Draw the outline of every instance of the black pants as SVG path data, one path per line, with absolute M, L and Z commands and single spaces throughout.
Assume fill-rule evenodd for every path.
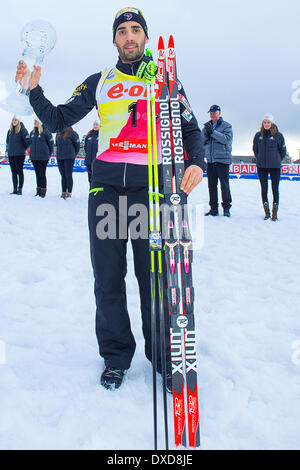
M 257 167 L 257 171 L 261 186 L 261 190 L 262 202 L 268 202 L 268 175 L 270 175 L 273 195 L 273 203 L 279 203 L 279 185 L 281 172 L 281 168 L 265 168 Z
M 31 160 L 32 163 L 34 167 L 36 176 L 37 187 L 43 188 L 47 188 L 46 170 L 48 162 L 48 160 Z
M 220 180 L 222 197 L 222 205 L 224 209 L 230 209 L 232 201 L 229 182 L 229 164 L 217 163 L 207 163 L 207 172 L 209 192 L 209 203 L 212 210 L 218 210 L 218 180 Z
M 75 159 L 66 159 L 62 160 L 57 160 L 58 167 L 61 175 L 61 178 L 62 192 L 67 192 L 71 193 L 73 188 L 73 168 L 75 163 Z
M 18 188 L 21 189 L 23 188 L 24 180 L 24 174 L 23 169 L 25 158 L 25 156 L 10 156 L 9 158 L 9 162 L 12 174 L 12 178 L 14 191 L 16 191 Z
M 135 188 L 127 189 L 105 185 L 100 186 L 104 189 L 95 195 L 91 193 L 89 199 L 89 222 L 91 258 L 95 280 L 96 318 L 96 332 L 100 354 L 104 359 L 105 365 L 122 369 L 129 369 L 136 347 L 136 343 L 131 328 L 127 304 L 125 278 L 127 270 L 126 254 L 128 239 L 128 226 L 134 217 L 130 217 L 121 224 L 120 219 L 126 215 L 125 210 L 119 211 L 119 196 L 127 196 L 128 209 L 133 204 L 139 203 L 148 208 L 148 193 L 146 188 Z M 145 355 L 151 361 L 152 356 L 151 339 L 151 305 L 150 282 L 150 256 L 148 239 L 144 239 L 131 237 L 135 275 L 138 282 L 143 335 L 145 339 Z M 107 204 L 109 209 L 116 213 L 116 237 L 104 239 L 99 239 L 100 226 L 108 214 L 102 215 L 105 208 L 102 204 Z M 166 343 L 167 371 L 170 371 L 170 350 L 169 319 L 167 299 L 167 285 L 166 276 L 164 276 L 164 310 L 166 329 L 165 335 Z M 161 372 L 159 323 L 157 321 L 157 369 Z M 163 255 L 163 269 L 166 274 L 166 263 Z M 123 233 L 123 240 L 119 235 L 120 226 Z M 148 237 L 148 218 L 147 227 L 143 228 Z M 114 226 L 114 215 L 112 215 L 112 226 Z

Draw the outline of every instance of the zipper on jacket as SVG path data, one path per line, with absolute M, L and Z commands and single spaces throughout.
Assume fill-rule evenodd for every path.
M 125 163 L 123 177 L 123 186 L 126 187 L 126 175 L 127 167 L 127 163 Z

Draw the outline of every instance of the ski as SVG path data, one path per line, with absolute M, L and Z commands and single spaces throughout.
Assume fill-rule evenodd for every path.
M 192 278 L 192 262 L 193 256 L 192 245 L 187 214 L 187 196 L 180 188 L 185 169 L 184 164 L 184 154 L 181 123 L 180 101 L 185 98 L 177 92 L 179 87 L 176 66 L 174 41 L 171 35 L 168 44 L 168 54 L 166 59 L 165 49 L 163 39 L 159 37 L 158 52 L 158 73 L 157 77 L 159 84 L 161 139 L 163 170 L 163 184 L 165 201 L 164 222 L 164 230 L 167 235 L 164 242 L 164 247 L 167 267 L 168 289 L 168 301 L 169 307 L 173 400 L 175 445 L 187 447 L 187 428 L 188 430 L 188 447 L 198 447 L 200 443 L 198 398 L 194 315 L 194 290 Z
M 184 378 L 181 346 L 182 342 L 181 334 L 181 330 L 178 326 L 177 319 L 180 314 L 180 292 L 178 276 L 179 248 L 179 242 L 175 233 L 175 213 L 173 209 L 174 194 L 173 187 L 172 141 L 170 122 L 170 97 L 166 74 L 166 61 L 164 44 L 162 37 L 160 37 L 158 47 L 158 71 L 157 78 L 159 85 L 159 93 L 160 115 L 161 139 L 163 182 L 164 203 L 165 202 L 163 215 L 165 240 L 164 245 L 167 269 L 168 289 L 168 299 L 170 318 L 170 333 L 171 353 L 172 375 L 172 384 L 174 419 L 174 434 L 176 447 L 182 446 L 186 446 L 185 410 L 184 399 Z
M 160 217 L 160 201 L 158 163 L 158 148 L 156 122 L 157 115 L 156 111 L 155 90 L 155 77 L 150 80 L 146 80 L 147 104 L 147 121 L 148 175 L 149 211 L 149 240 L 150 262 L 151 311 L 151 325 L 152 359 L 153 391 L 154 440 L 154 449 L 157 450 L 157 383 L 156 379 L 157 367 L 157 336 L 156 332 L 157 318 L 159 318 L 160 336 L 161 370 L 163 381 L 164 424 L 165 428 L 165 440 L 166 450 L 168 450 L 168 420 L 167 411 L 166 382 L 166 359 L 165 352 L 166 348 L 165 339 L 165 333 L 166 329 L 164 319 L 163 279 L 162 256 L 162 241 Z M 147 49 L 146 53 L 152 60 L 152 52 Z

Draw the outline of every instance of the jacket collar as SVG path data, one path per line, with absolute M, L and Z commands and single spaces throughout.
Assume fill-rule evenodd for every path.
M 220 118 L 217 122 L 217 123 L 216 127 L 220 126 L 224 120 L 223 119 L 221 116 Z M 209 121 L 207 121 L 213 123 L 213 121 L 211 120 Z
M 119 57 L 117 64 L 116 65 L 116 66 L 118 70 L 125 74 L 135 76 L 140 65 L 142 61 L 145 56 L 142 56 L 144 57 L 140 60 L 139 61 L 128 64 L 123 63 Z
M 217 127 L 221 125 L 223 121 L 223 119 L 221 116 L 217 122 L 217 126 L 216 124 Z

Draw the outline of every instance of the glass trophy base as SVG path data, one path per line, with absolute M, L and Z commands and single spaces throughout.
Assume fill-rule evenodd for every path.
M 14 92 L 8 96 L 4 102 L 0 103 L 0 109 L 11 113 L 14 114 L 22 116 L 29 116 L 33 114 L 33 109 L 30 104 L 27 96 L 16 92 Z

